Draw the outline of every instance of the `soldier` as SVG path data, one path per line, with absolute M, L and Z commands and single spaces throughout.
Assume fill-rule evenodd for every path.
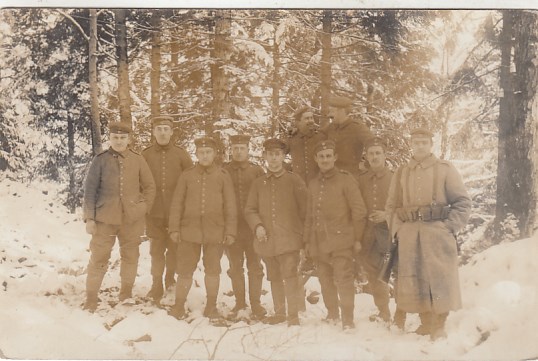
M 153 134 L 155 138 L 155 143 L 145 149 L 142 154 L 147 161 L 158 189 L 154 204 L 146 219 L 146 232 L 150 239 L 151 271 L 153 282 L 148 296 L 152 297 L 158 305 L 164 293 L 163 284 L 163 274 L 166 266 L 165 287 L 167 289 L 175 284 L 176 245 L 170 240 L 168 232 L 168 223 L 170 203 L 179 175 L 185 170 L 193 166 L 191 158 L 185 150 L 175 145 L 171 141 L 173 133 L 173 118 L 166 116 L 157 116 L 152 119 Z
M 323 299 L 328 312 L 325 320 L 329 322 L 335 322 L 340 319 L 341 312 L 343 329 L 354 328 L 354 302 L 355 292 L 354 288 L 353 253 L 360 251 L 366 219 L 366 209 L 356 180 L 349 172 L 335 168 L 335 162 L 337 161 L 336 144 L 330 140 L 319 142 L 315 149 L 315 158 L 320 170 L 319 175 L 309 183 L 308 190 L 307 219 L 306 217 L 304 242 L 308 253 L 312 256 L 317 264 L 318 273 Z
M 326 127 L 322 131 L 327 135 L 327 139 L 333 140 L 336 145 L 336 151 L 338 158 L 335 165 L 340 169 L 346 170 L 356 177 L 359 175 L 359 166 L 363 152 L 363 146 L 365 141 L 373 136 L 369 129 L 364 123 L 349 117 L 351 110 L 352 100 L 346 97 L 334 96 L 329 99 L 329 116 L 333 121 Z
M 121 285 L 119 297 L 120 302 L 132 297 L 132 289 L 136 278 L 139 254 L 139 246 L 144 228 L 144 217 L 151 208 L 155 197 L 155 186 L 151 172 L 146 162 L 142 156 L 128 148 L 129 141 L 130 125 L 119 122 L 110 124 L 110 148 L 100 153 L 93 159 L 85 181 L 84 200 L 83 210 L 87 233 L 92 235 L 90 246 L 91 255 L 88 266 L 86 285 L 86 300 L 83 308 L 94 313 L 98 304 L 98 294 L 104 276 L 107 270 L 112 248 L 117 237 L 119 241 L 121 261 L 120 269 Z
M 471 202 L 458 171 L 450 162 L 438 159 L 432 152 L 433 135 L 428 129 L 420 128 L 411 131 L 411 148 L 414 156 L 407 164 L 400 167 L 392 181 L 386 206 L 388 217 L 391 221 L 390 228 L 398 243 L 398 251 L 396 300 L 399 308 L 406 312 L 419 313 L 421 324 L 415 332 L 422 335 L 429 335 L 433 340 L 445 336 L 444 329 L 445 320 L 450 310 L 455 310 L 461 308 L 461 298 L 459 282 L 457 245 L 455 235 L 466 223 L 470 214 Z
M 286 321 L 286 300 L 287 302 L 287 318 L 288 326 L 299 325 L 298 308 L 297 301 L 299 252 L 302 247 L 302 239 L 303 225 L 306 208 L 306 188 L 302 179 L 297 175 L 282 168 L 287 148 L 285 142 L 279 139 L 269 139 L 264 142 L 264 157 L 267 163 L 268 174 L 256 179 L 252 184 L 245 208 L 245 218 L 255 234 L 254 248 L 264 261 L 267 269 L 267 277 L 270 282 L 275 314 L 263 321 L 270 324 L 278 324 Z
M 192 284 L 192 277 L 199 261 L 202 249 L 207 299 L 204 315 L 212 320 L 220 319 L 220 314 L 216 306 L 216 302 L 219 288 L 221 268 L 220 262 L 223 252 L 224 245 L 231 245 L 234 241 L 236 235 L 237 221 L 237 214 L 234 191 L 232 181 L 227 171 L 213 164 L 217 153 L 217 145 L 215 139 L 204 137 L 195 140 L 198 163 L 193 167 L 185 171 L 180 176 L 172 200 L 170 208 L 169 229 L 171 241 L 178 243 L 176 271 L 178 275 L 176 286 L 175 303 L 169 314 L 178 319 L 185 317 L 185 310 L 184 305 Z
M 308 107 L 302 107 L 295 113 L 296 129 L 288 140 L 289 150 L 292 161 L 292 171 L 302 177 L 306 184 L 317 175 L 319 169 L 314 159 L 314 149 L 318 142 L 325 139 L 325 135 L 317 131 L 312 112 Z
M 236 302 L 231 315 L 236 316 L 239 311 L 247 307 L 245 300 L 245 289 L 244 262 L 246 258 L 248 272 L 249 296 L 252 314 L 254 318 L 263 318 L 267 312 L 261 305 L 260 300 L 264 273 L 260 258 L 254 250 L 253 240 L 254 236 L 245 220 L 243 212 L 252 181 L 264 174 L 264 170 L 259 166 L 248 161 L 250 135 L 234 135 L 230 137 L 232 161 L 223 167 L 230 173 L 234 185 L 238 215 L 237 239 L 231 246 L 227 247 L 227 254 L 230 265 L 229 273 Z
M 369 166 L 368 170 L 358 175 L 359 186 L 367 208 L 368 218 L 362 244 L 362 249 L 358 256 L 359 263 L 365 270 L 369 286 L 379 314 L 370 316 L 370 322 L 380 319 L 388 324 L 390 320 L 389 301 L 389 285 L 377 279 L 384 256 L 390 250 L 391 242 L 385 215 L 385 205 L 393 172 L 386 167 L 385 146 L 381 138 L 375 137 L 366 141 L 365 146 L 366 159 Z

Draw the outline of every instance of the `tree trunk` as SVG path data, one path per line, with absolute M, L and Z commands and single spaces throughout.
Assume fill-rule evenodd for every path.
M 151 62 L 151 73 L 150 77 L 151 89 L 151 116 L 154 117 L 160 115 L 160 85 L 161 63 L 161 16 L 159 10 L 154 10 L 151 19 L 151 27 L 153 31 L 152 35 Z
M 171 73 L 171 77 L 177 90 L 179 89 L 181 82 L 179 75 L 179 53 L 180 49 L 179 42 L 174 40 L 170 45 L 170 49 L 171 53 L 170 58 L 171 69 L 173 69 Z M 177 100 L 173 100 L 170 105 L 170 111 L 169 113 L 174 115 L 179 114 L 179 108 Z
M 213 63 L 211 67 L 211 77 L 213 97 L 213 108 L 212 119 L 205 122 L 205 131 L 207 136 L 213 136 L 215 131 L 214 126 L 215 121 L 225 118 L 229 118 L 231 113 L 231 107 L 229 93 L 229 84 L 228 75 L 225 68 L 229 63 L 231 55 L 231 48 L 232 44 L 231 37 L 231 17 L 230 10 L 215 10 L 215 32 L 214 45 L 212 53 Z
M 77 190 L 75 178 L 76 174 L 74 166 L 75 160 L 74 161 L 75 145 L 75 137 L 74 120 L 72 116 L 69 116 L 67 120 L 68 152 L 68 156 L 67 163 L 68 161 L 69 181 L 69 189 L 67 197 L 67 205 L 70 213 L 74 214 L 76 209 L 76 198 Z
M 275 25 L 275 30 L 273 42 L 273 70 L 272 93 L 272 104 L 271 108 L 272 112 L 271 131 L 271 137 L 274 137 L 276 132 L 279 130 L 279 119 L 280 97 L 280 70 L 281 66 L 280 55 L 280 42 L 277 35 L 277 25 Z
M 90 9 L 90 27 L 89 50 L 89 82 L 91 105 L 91 133 L 92 149 L 94 156 L 102 151 L 102 140 L 101 133 L 100 116 L 98 100 L 98 94 L 99 90 L 97 80 L 97 58 L 96 54 L 97 50 L 97 14 L 95 9 Z
M 119 101 L 120 119 L 122 122 L 126 122 L 132 125 L 131 105 L 128 62 L 127 41 L 126 16 L 126 9 L 114 9 L 115 17 L 115 28 L 116 50 L 116 54 L 118 65 L 118 95 Z
M 517 229 L 513 238 L 531 237 L 536 222 L 537 192 L 537 163 L 538 115 L 536 90 L 538 86 L 538 50 L 536 42 L 538 35 L 538 19 L 536 14 L 527 11 L 515 10 L 504 10 L 503 15 L 503 27 L 501 35 L 501 60 L 500 83 L 504 93 L 500 101 L 498 148 L 497 201 L 496 205 L 495 232 L 498 240 L 508 232 L 506 220 L 513 218 L 517 223 Z
M 321 127 L 325 126 L 329 122 L 328 115 L 328 104 L 331 91 L 331 60 L 332 46 L 331 42 L 332 24 L 332 10 L 324 10 L 323 13 L 322 23 L 323 27 L 323 32 L 321 36 L 322 49 L 321 62 Z

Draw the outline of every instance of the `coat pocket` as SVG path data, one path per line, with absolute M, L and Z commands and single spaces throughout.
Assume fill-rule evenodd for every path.
M 126 215 L 129 222 L 133 222 L 142 219 L 146 215 L 147 211 L 147 205 L 145 201 L 143 200 L 139 200 L 137 201 L 133 201 L 129 202 L 124 211 Z

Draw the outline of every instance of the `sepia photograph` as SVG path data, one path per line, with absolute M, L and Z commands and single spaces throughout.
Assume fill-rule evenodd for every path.
M 320 7 L 316 1 L 303 7 L 162 7 L 148 8 L 111 4 L 45 5 L 0 7 L 0 359 L 264 360 L 538 360 L 538 9 L 383 7 Z

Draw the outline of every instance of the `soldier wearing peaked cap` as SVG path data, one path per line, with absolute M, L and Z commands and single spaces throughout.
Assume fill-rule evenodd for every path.
M 408 163 L 400 167 L 392 180 L 386 205 L 387 217 L 392 234 L 397 238 L 398 249 L 396 301 L 399 308 L 406 312 L 419 313 L 421 324 L 415 332 L 425 335 L 429 335 L 434 339 L 444 336 L 444 324 L 448 313 L 461 307 L 461 298 L 459 282 L 457 245 L 454 234 L 464 227 L 469 217 L 472 204 L 459 173 L 450 162 L 439 159 L 432 154 L 432 132 L 427 129 L 422 128 L 411 130 L 411 148 L 414 156 Z
M 228 274 L 231 280 L 236 303 L 232 311 L 232 316 L 236 316 L 239 311 L 247 307 L 245 299 L 246 295 L 245 284 L 244 264 L 245 258 L 248 272 L 249 298 L 253 318 L 261 318 L 267 313 L 261 305 L 260 299 L 262 289 L 263 269 L 259 255 L 255 252 L 253 241 L 254 236 L 244 217 L 244 210 L 249 190 L 253 181 L 257 178 L 264 175 L 264 170 L 259 166 L 248 161 L 250 136 L 246 134 L 230 135 L 230 149 L 232 161 L 223 166 L 229 173 L 233 182 L 238 213 L 237 238 L 233 244 L 227 247 L 226 251 L 229 261 L 230 267 Z
M 308 107 L 302 107 L 294 114 L 295 122 L 295 130 L 288 140 L 290 154 L 292 162 L 292 168 L 293 172 L 299 175 L 307 183 L 317 175 L 319 169 L 314 159 L 314 147 L 319 141 L 325 139 L 325 134 L 318 132 L 317 125 L 315 124 L 312 110 Z
M 235 241 L 237 225 L 237 211 L 235 195 L 232 181 L 228 172 L 214 163 L 217 152 L 217 145 L 214 139 L 207 137 L 195 139 L 197 164 L 193 167 L 183 172 L 179 177 L 170 206 L 169 227 L 170 238 L 178 244 L 176 269 L 178 274 L 178 279 L 176 286 L 175 304 L 169 314 L 179 319 L 184 317 L 185 313 L 184 305 L 192 284 L 192 277 L 200 258 L 202 250 L 205 275 L 204 279 L 206 288 L 207 298 L 204 316 L 214 320 L 221 317 L 216 305 L 220 281 L 221 267 L 220 263 L 225 245 L 230 245 Z
M 325 322 L 337 322 L 342 316 L 342 325 L 344 329 L 354 328 L 354 295 L 353 252 L 360 250 L 366 218 L 366 209 L 356 180 L 348 171 L 336 169 L 335 164 L 338 156 L 336 152 L 337 147 L 334 141 L 326 140 L 318 143 L 315 149 L 316 153 L 315 158 L 320 170 L 318 176 L 311 181 L 308 187 L 307 213 L 304 231 L 304 243 L 307 251 L 314 259 L 317 265 L 319 279 L 324 302 L 328 312 Z
M 364 142 L 369 138 L 373 136 L 367 126 L 361 121 L 350 118 L 352 102 L 348 97 L 334 96 L 329 99 L 329 116 L 333 121 L 321 131 L 326 134 L 327 138 L 333 140 L 336 145 L 336 151 L 338 158 L 335 165 L 340 169 L 346 170 L 357 177 L 359 173 L 359 167 L 362 157 Z
M 282 140 L 273 138 L 265 141 L 263 154 L 267 164 L 268 171 L 266 175 L 260 177 L 253 181 L 247 200 L 245 208 L 245 218 L 255 235 L 254 248 L 264 261 L 267 269 L 267 277 L 270 282 L 275 314 L 264 321 L 271 324 L 286 322 L 286 301 L 288 326 L 299 324 L 298 307 L 298 273 L 299 252 L 302 247 L 302 236 L 306 202 L 306 189 L 304 181 L 297 175 L 283 169 L 283 163 L 286 153 L 286 144 Z
M 129 124 L 116 122 L 110 124 L 110 148 L 97 155 L 92 161 L 85 182 L 83 207 L 87 233 L 91 234 L 90 248 L 91 252 L 86 281 L 86 301 L 83 307 L 93 313 L 98 305 L 98 294 L 104 276 L 107 270 L 112 248 L 117 237 L 119 241 L 121 260 L 120 273 L 121 279 L 120 302 L 132 297 L 132 290 L 137 272 L 140 238 L 143 233 L 144 225 L 144 217 L 152 207 L 155 195 L 155 185 L 150 169 L 142 156 L 128 148 L 130 128 Z
M 368 165 L 367 171 L 360 174 L 358 178 L 359 186 L 367 208 L 368 216 L 361 251 L 357 256 L 360 265 L 365 271 L 370 291 L 374 299 L 374 302 L 378 309 L 378 314 L 370 316 L 370 321 L 383 320 L 387 325 L 390 321 L 389 300 L 389 288 L 387 284 L 379 280 L 378 276 L 384 255 L 389 252 L 391 244 L 384 209 L 392 177 L 392 173 L 386 165 L 385 141 L 378 137 L 372 137 L 365 142 L 365 155 Z
M 173 117 L 163 115 L 152 118 L 152 132 L 155 139 L 153 144 L 144 150 L 142 154 L 148 163 L 157 187 L 157 191 L 155 201 L 146 219 L 146 232 L 150 239 L 151 271 L 153 281 L 151 289 L 148 295 L 158 304 L 164 293 L 164 288 L 168 289 L 175 284 L 176 252 L 176 246 L 169 237 L 168 230 L 168 223 L 170 204 L 179 176 L 183 171 L 192 167 L 193 163 L 190 156 L 184 149 L 174 145 L 172 140 L 173 132 Z M 166 267 L 165 282 L 165 287 L 163 287 L 163 275 Z

